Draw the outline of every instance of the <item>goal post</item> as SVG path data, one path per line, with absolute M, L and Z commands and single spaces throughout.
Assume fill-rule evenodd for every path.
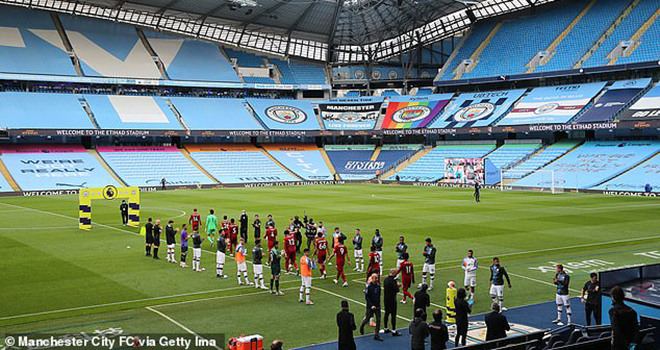
M 564 182 L 560 175 L 552 170 L 537 170 L 533 171 L 509 169 L 500 169 L 500 191 L 513 190 L 524 190 L 545 192 L 549 192 L 553 194 L 564 192 Z M 530 185 L 528 180 L 526 186 L 517 186 L 516 182 L 523 179 L 529 179 L 533 179 L 533 185 Z
M 84 188 L 79 191 L 79 229 L 88 230 L 92 229 L 92 200 L 104 200 L 127 199 L 129 210 L 128 225 L 135 227 L 139 226 L 140 218 L 140 191 L 139 187 L 116 187 L 112 184 L 101 188 Z

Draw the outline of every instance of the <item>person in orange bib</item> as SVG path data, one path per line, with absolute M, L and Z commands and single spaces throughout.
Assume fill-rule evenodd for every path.
M 300 265 L 302 285 L 300 286 L 299 302 L 304 302 L 308 305 L 313 305 L 313 303 L 310 299 L 310 295 L 312 282 L 312 269 L 315 269 L 314 262 L 310 256 L 310 249 L 305 248 L 302 256 L 300 260 Z M 303 300 L 303 292 L 305 295 L 305 300 Z
M 240 242 L 235 251 L 235 259 L 237 266 L 237 277 L 239 286 L 242 286 L 244 284 L 241 279 L 241 274 L 242 272 L 245 282 L 245 284 L 249 286 L 253 284 L 249 280 L 248 276 L 248 272 L 246 263 L 247 251 L 244 245 L 244 238 L 241 237 Z

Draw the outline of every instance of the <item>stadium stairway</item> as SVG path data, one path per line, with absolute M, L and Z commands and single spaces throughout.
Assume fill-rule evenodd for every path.
M 100 155 L 96 149 L 88 149 L 88 153 L 90 154 L 97 159 L 104 168 L 117 182 L 123 186 L 127 186 L 126 182 L 123 181 L 117 174 L 107 163 L 104 158 Z
M 192 157 L 188 151 L 188 150 L 184 148 L 180 148 L 179 151 L 196 167 L 204 174 L 217 183 L 221 182 L 213 176 L 205 169 L 194 159 Z
M 402 170 L 419 159 L 423 157 L 431 151 L 434 147 L 423 147 L 407 159 L 398 164 L 397 166 L 389 170 L 382 175 L 381 178 L 386 179 L 390 177 L 394 177 L 396 173 L 400 172 Z
M 68 53 L 71 58 L 72 63 L 76 72 L 77 76 L 82 77 L 83 75 L 82 69 L 79 61 L 76 55 L 74 54 L 73 47 L 59 18 L 54 12 L 50 14 L 56 29 L 61 40 Z
M 5 178 L 7 182 L 11 187 L 13 191 L 20 192 L 21 190 L 20 186 L 17 183 L 7 168 L 1 158 L 0 161 L 0 174 Z
M 302 181 L 303 179 L 298 176 L 297 174 L 277 160 L 277 159 L 267 152 L 267 150 L 260 145 L 259 144 L 258 148 L 263 154 L 269 158 L 272 162 L 276 164 L 292 176 L 297 179 Z
M 479 45 L 469 58 L 471 60 L 474 62 L 468 70 L 464 70 L 463 72 L 470 72 L 478 63 L 478 59 L 483 51 L 484 51 L 491 41 L 492 39 L 497 33 L 501 27 L 502 27 L 503 23 L 498 23 L 488 35 L 484 41 Z M 462 78 L 463 73 L 459 74 L 457 73 L 454 78 L 454 80 L 458 80 Z
M 633 0 L 629 5 L 622 13 L 603 34 L 587 51 L 584 55 L 573 67 L 575 69 L 583 67 L 583 66 L 600 47 L 605 41 L 616 29 L 628 16 L 641 0 Z
M 340 180 L 340 177 L 326 152 L 324 147 L 319 147 L 319 150 L 323 159 L 326 164 L 326 165 L 333 175 L 334 179 L 336 180 Z
M 641 43 L 640 39 L 646 32 L 656 21 L 660 15 L 660 7 L 639 29 L 638 29 L 629 40 L 635 42 L 634 46 L 630 49 L 627 52 L 624 56 L 629 56 L 638 48 Z M 616 64 L 620 57 L 610 58 L 610 60 L 608 63 L 609 66 Z
M 370 159 L 370 161 L 376 161 L 381 151 L 382 147 L 382 146 L 378 145 L 380 146 L 376 146 L 372 155 Z
M 538 65 L 545 65 L 554 55 L 559 44 L 570 34 L 573 29 L 582 19 L 592 7 L 596 4 L 597 0 L 591 0 L 572 22 L 568 26 L 548 47 L 545 51 L 549 52 L 549 55 L 542 60 Z M 528 63 L 529 68 L 525 73 L 532 73 L 537 66 L 532 66 L 532 62 Z

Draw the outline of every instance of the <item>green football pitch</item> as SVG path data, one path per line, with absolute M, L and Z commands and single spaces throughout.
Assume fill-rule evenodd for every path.
M 348 287 L 343 288 L 329 280 L 313 279 L 312 307 L 298 303 L 299 277 L 284 274 L 282 286 L 285 296 L 277 297 L 251 287 L 238 287 L 235 276 L 236 267 L 229 257 L 226 272 L 231 278 L 223 280 L 215 278 L 215 253 L 207 244 L 200 263 L 207 271 L 199 273 L 165 262 L 165 246 L 161 244 L 160 261 L 144 257 L 144 239 L 136 229 L 121 227 L 117 201 L 98 201 L 93 204 L 93 230 L 84 232 L 77 229 L 77 196 L 52 197 L 9 197 L 0 199 L 0 272 L 0 333 L 35 332 L 77 333 L 119 329 L 126 334 L 169 333 L 228 334 L 262 334 L 267 342 L 279 337 L 288 348 L 335 340 L 337 332 L 334 320 L 341 299 L 348 299 L 358 320 L 363 313 L 364 273 L 350 273 Z M 572 275 L 572 293 L 576 295 L 590 272 L 652 262 L 659 257 L 660 202 L 652 198 L 607 196 L 590 194 L 483 191 L 481 204 L 474 203 L 471 190 L 428 187 L 361 185 L 246 188 L 154 192 L 142 194 L 142 218 L 174 219 L 176 226 L 186 221 L 193 207 L 205 215 L 211 207 L 219 214 L 237 218 L 244 208 L 251 218 L 257 212 L 263 219 L 271 212 L 281 233 L 291 216 L 306 213 L 329 228 L 339 226 L 351 239 L 355 228 L 360 228 L 367 240 L 372 238 L 374 229 L 379 228 L 385 239 L 384 263 L 386 268 L 395 267 L 394 247 L 400 234 L 405 236 L 420 281 L 424 238 L 431 237 L 439 251 L 435 287 L 431 294 L 433 307 L 444 307 L 446 281 L 452 280 L 461 286 L 463 278 L 460 262 L 468 249 L 473 249 L 480 265 L 475 306 L 475 313 L 487 312 L 490 302 L 488 295 L 488 270 L 492 257 L 498 256 L 511 275 L 513 288 L 505 291 L 505 305 L 511 307 L 554 300 L 553 264 L 563 262 Z M 412 304 L 399 306 L 399 327 L 406 327 L 412 313 Z M 267 285 L 270 270 L 264 268 Z M 335 272 L 334 266 L 329 266 L 329 276 Z

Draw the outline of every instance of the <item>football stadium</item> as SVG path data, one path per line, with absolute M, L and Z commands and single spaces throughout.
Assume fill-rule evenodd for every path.
M 660 349 L 660 0 L 0 0 L 0 349 L 406 349 L 543 350 Z

